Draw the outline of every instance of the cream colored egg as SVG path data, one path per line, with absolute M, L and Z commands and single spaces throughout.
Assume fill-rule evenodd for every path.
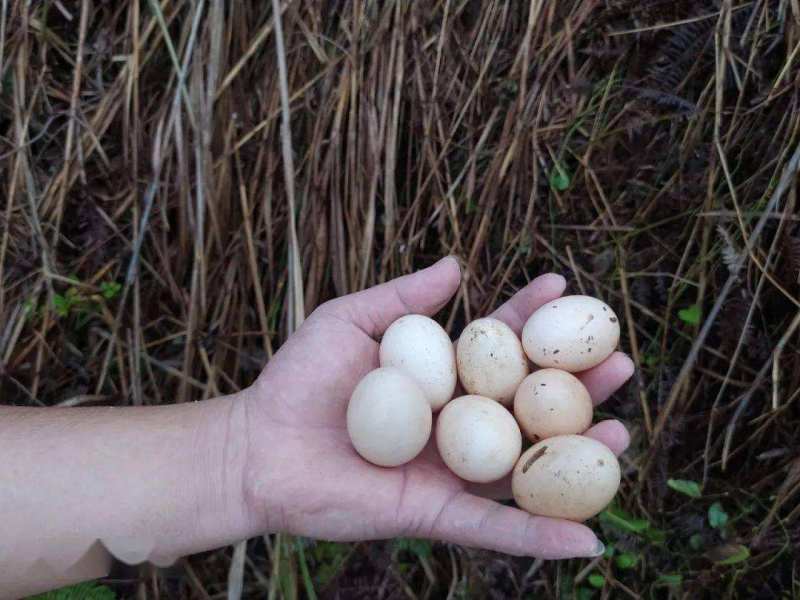
M 348 406 L 346 418 L 348 434 L 355 449 L 364 459 L 376 465 L 388 467 L 397 466 L 410 461 L 422 451 L 430 437 L 432 428 L 432 411 L 429 403 L 419 386 L 408 376 L 397 368 L 379 368 L 367 374 L 354 389 Z
M 520 383 L 529 372 L 528 362 L 519 339 L 512 329 L 501 321 L 491 318 L 482 318 L 471 322 L 464 330 L 458 341 L 456 354 L 459 377 L 463 387 L 468 393 L 486 396 L 509 406 Z
M 600 300 L 589 296 L 574 295 L 562 297 L 547 303 L 533 313 L 524 326 L 522 334 L 522 342 L 526 355 L 539 367 L 551 367 L 573 372 L 581 371 L 597 365 L 610 356 L 617 346 L 620 335 L 620 326 L 617 316 L 609 306 Z
M 393 322 L 384 334 L 380 344 L 379 356 L 381 367 L 396 367 L 403 371 L 418 383 L 429 402 L 433 410 L 438 410 L 453 398 L 457 377 L 453 345 L 448 335 L 440 325 L 428 317 L 421 315 L 406 315 Z
M 602 511 L 611 501 L 619 488 L 621 476 L 619 462 L 609 448 L 594 439 L 577 435 L 564 435 L 542 440 L 523 453 L 513 470 L 512 479 L 512 492 L 517 505 L 532 514 L 581 521 L 588 519 Z
M 497 480 L 508 474 L 513 468 L 521 452 L 522 437 L 518 426 L 511 413 L 500 404 L 489 398 L 476 395 L 467 395 L 456 398 L 446 405 L 438 417 L 436 428 L 436 441 L 440 455 L 450 470 L 464 480 L 480 483 L 485 483 Z
M 592 423 L 593 405 L 589 392 L 577 377 L 565 371 L 548 368 L 538 370 L 526 377 L 520 385 L 516 393 L 513 406 L 514 414 L 524 434 L 532 441 L 560 435 L 583 433 Z

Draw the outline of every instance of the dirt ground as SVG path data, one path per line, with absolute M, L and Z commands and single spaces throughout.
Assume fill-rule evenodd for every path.
M 233 547 L 187 558 L 171 569 L 125 568 L 105 582 L 121 598 L 225 598 L 231 581 L 245 598 L 800 598 L 800 435 L 800 212 L 796 209 L 800 142 L 800 5 L 794 0 L 628 0 L 363 2 L 283 2 L 284 52 L 277 52 L 271 2 L 209 0 L 41 1 L 3 0 L 0 39 L 0 394 L 3 403 L 41 405 L 139 405 L 196 400 L 246 387 L 298 322 L 319 303 L 455 254 L 468 275 L 456 299 L 438 316 L 453 335 L 541 272 L 556 270 L 568 277 L 571 291 L 601 296 L 623 317 L 622 347 L 636 361 L 636 375 L 600 415 L 621 418 L 633 433 L 617 503 L 593 522 L 610 549 L 601 559 L 547 563 L 417 540 L 345 545 L 279 536 L 251 540 L 236 561 Z M 280 60 L 286 64 L 291 129 L 288 148 L 281 145 Z M 285 178 L 286 156 L 292 156 L 293 178 Z

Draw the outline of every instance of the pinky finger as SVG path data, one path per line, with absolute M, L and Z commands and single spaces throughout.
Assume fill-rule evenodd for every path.
M 628 447 L 630 443 L 630 436 L 627 430 L 623 424 L 616 420 L 606 420 L 598 423 L 587 430 L 584 435 L 602 443 L 612 450 L 617 457 L 624 452 Z

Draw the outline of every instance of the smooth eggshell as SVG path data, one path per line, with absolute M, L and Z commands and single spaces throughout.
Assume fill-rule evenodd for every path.
M 589 296 L 574 295 L 562 297 L 547 303 L 533 313 L 524 326 L 522 334 L 522 344 L 527 355 L 539 367 L 551 367 L 573 372 L 581 371 L 597 365 L 610 356 L 617 346 L 620 335 L 620 326 L 617 316 L 609 306 L 600 300 Z
M 348 406 L 346 418 L 348 433 L 355 449 L 364 459 L 376 465 L 390 467 L 400 465 L 410 461 L 422 451 L 430 437 L 432 428 L 432 413 L 430 405 L 419 386 L 409 377 L 397 368 L 379 368 L 367 374 L 354 389 Z
M 583 521 L 601 512 L 611 501 L 619 488 L 621 475 L 618 461 L 610 449 L 598 441 L 580 435 L 564 435 L 542 440 L 523 453 L 513 470 L 512 479 L 512 492 L 517 505 L 532 514 L 578 521 Z
M 560 435 L 582 433 L 591 425 L 593 411 L 593 405 L 589 392 L 577 377 L 565 371 L 547 368 L 538 370 L 526 377 L 520 385 L 516 393 L 513 406 L 514 414 L 524 434 L 532 441 Z
M 453 398 L 457 377 L 453 345 L 445 330 L 433 320 L 423 315 L 406 315 L 393 322 L 385 332 L 380 344 L 379 357 L 381 367 L 398 367 L 418 383 L 429 402 L 433 410 L 438 410 Z
M 467 392 L 495 399 L 505 405 L 510 405 L 518 386 L 529 372 L 529 366 L 519 338 L 510 327 L 501 321 L 491 318 L 482 318 L 471 322 L 464 330 L 458 341 L 456 355 L 460 381 Z
M 511 413 L 500 404 L 489 398 L 476 395 L 467 395 L 456 398 L 446 405 L 438 417 L 436 428 L 436 441 L 440 455 L 450 470 L 464 480 L 480 483 L 485 483 L 497 480 L 508 474 L 513 468 L 521 452 L 522 437 L 518 426 Z

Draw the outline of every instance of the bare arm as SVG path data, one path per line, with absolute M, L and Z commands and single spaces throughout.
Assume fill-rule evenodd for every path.
M 157 564 L 171 563 L 180 556 L 217 547 L 254 535 L 242 501 L 242 466 L 246 443 L 240 434 L 245 413 L 241 396 L 230 396 L 203 402 L 159 407 L 49 409 L 0 407 L 0 597 L 12 598 L 107 574 L 111 562 L 109 552 L 129 564 L 149 560 Z
M 446 258 L 430 268 L 320 306 L 282 347 L 251 387 L 237 395 L 190 404 L 157 407 L 80 409 L 0 408 L 0 596 L 15 597 L 74 581 L 102 576 L 107 570 L 109 553 L 130 564 L 147 560 L 162 565 L 184 555 L 213 548 L 267 532 L 283 531 L 298 535 L 341 541 L 384 539 L 399 536 L 422 537 L 513 554 L 552 559 L 601 555 L 604 546 L 585 524 L 531 515 L 486 497 L 510 497 L 508 480 L 487 486 L 466 485 L 445 467 L 432 440 L 418 457 L 399 468 L 383 469 L 361 460 L 349 442 L 345 424 L 346 404 L 358 380 L 378 365 L 378 338 L 387 325 L 409 311 L 432 315 L 448 301 L 460 283 L 458 263 Z M 561 276 L 545 275 L 532 281 L 493 314 L 519 333 L 525 320 L 538 306 L 561 295 L 566 284 Z M 631 376 L 634 364 L 624 354 L 618 353 L 580 375 L 596 404 L 603 402 Z M 618 454 L 624 451 L 630 439 L 621 422 L 605 421 L 590 427 L 584 434 L 602 442 Z

